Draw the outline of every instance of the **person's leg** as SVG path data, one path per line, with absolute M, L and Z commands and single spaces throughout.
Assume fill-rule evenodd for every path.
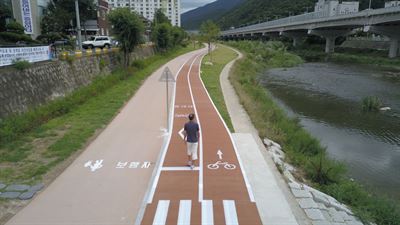
M 196 162 L 198 158 L 197 151 L 198 147 L 198 143 L 193 143 L 192 150 L 191 148 L 192 156 L 192 165 L 195 166 L 196 164 Z
M 191 166 L 193 162 L 192 163 L 192 159 L 191 148 L 192 148 L 191 143 L 187 143 L 187 148 L 188 162 L 188 166 Z

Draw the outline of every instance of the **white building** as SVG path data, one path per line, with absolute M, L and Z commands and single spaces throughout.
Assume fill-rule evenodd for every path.
M 125 7 L 129 8 L 133 11 L 135 11 L 147 19 L 153 22 L 155 11 L 158 9 L 162 9 L 164 13 L 169 19 L 174 26 L 181 26 L 181 18 L 180 0 L 108 0 L 110 8 L 114 8 Z
M 331 16 L 344 15 L 358 12 L 359 10 L 359 2 L 353 1 L 339 3 L 339 1 L 337 0 L 318 0 L 318 1 L 315 5 L 315 10 L 313 11 L 318 12 L 323 14 L 326 16 Z
M 390 2 L 385 2 L 385 8 L 396 7 L 400 6 L 400 1 L 388 1 Z

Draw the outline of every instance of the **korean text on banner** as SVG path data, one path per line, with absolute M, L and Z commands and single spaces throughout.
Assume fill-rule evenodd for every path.
M 23 25 L 25 29 L 25 33 L 28 34 L 32 34 L 33 32 L 32 14 L 31 10 L 30 1 L 28 0 L 20 0 L 21 5 L 21 9 Z
M 39 46 L 35 47 L 24 47 L 4 48 L 0 48 L 0 66 L 4 66 L 13 64 L 16 61 L 21 61 L 23 60 L 31 62 L 36 62 L 50 60 L 51 58 L 51 53 L 50 46 Z

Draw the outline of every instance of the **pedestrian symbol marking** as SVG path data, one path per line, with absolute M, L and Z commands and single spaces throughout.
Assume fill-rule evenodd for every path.
M 96 160 L 93 164 L 93 161 L 91 160 L 87 162 L 84 165 L 85 168 L 90 168 L 91 172 L 94 172 L 99 169 L 103 167 L 103 160 Z

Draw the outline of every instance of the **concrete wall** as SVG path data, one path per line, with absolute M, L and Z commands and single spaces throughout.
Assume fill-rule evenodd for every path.
M 13 113 L 19 113 L 27 111 L 27 110 L 68 94 L 80 87 L 90 84 L 95 77 L 102 76 L 107 76 L 117 65 L 117 55 L 111 53 L 105 55 L 79 58 L 71 62 L 63 61 L 53 61 L 36 63 L 29 68 L 22 71 L 19 71 L 10 66 L 0 69 L 0 118 L 3 118 Z M 132 58 L 139 58 L 148 57 L 154 54 L 154 50 L 150 47 L 146 47 L 138 50 L 134 53 Z M 100 68 L 100 61 L 105 61 L 103 68 Z

